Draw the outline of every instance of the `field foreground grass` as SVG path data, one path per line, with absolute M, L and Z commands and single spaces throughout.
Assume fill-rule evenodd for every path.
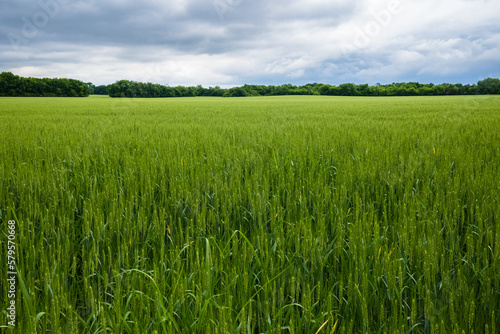
M 143 99 L 115 99 L 94 96 L 86 99 L 56 98 L 0 98 L 0 215 L 2 280 L 0 325 L 7 325 L 7 233 L 9 220 L 16 220 L 16 327 L 7 328 L 6 333 L 313 333 L 379 333 L 498 333 L 500 329 L 500 182 L 500 96 L 356 98 L 314 96 L 302 97 Z

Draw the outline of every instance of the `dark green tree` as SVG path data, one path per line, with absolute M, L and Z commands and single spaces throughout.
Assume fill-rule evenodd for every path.
M 477 93 L 480 94 L 500 94 L 500 79 L 496 78 L 488 78 L 477 82 Z

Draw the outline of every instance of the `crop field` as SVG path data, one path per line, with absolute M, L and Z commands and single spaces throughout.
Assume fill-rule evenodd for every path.
M 88 98 L 0 98 L 0 222 L 1 256 L 0 325 L 7 325 L 10 287 L 15 291 L 16 328 L 5 329 L 6 333 L 444 333 L 496 333 L 500 332 L 500 96 L 383 97 L 297 97 L 125 99 L 92 96 Z M 15 221 L 16 282 L 8 285 L 8 221 Z

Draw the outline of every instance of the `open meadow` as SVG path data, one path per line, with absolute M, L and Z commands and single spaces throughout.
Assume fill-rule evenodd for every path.
M 0 98 L 0 215 L 1 255 L 0 326 L 8 323 L 8 221 L 15 221 L 16 307 L 16 327 L 5 328 L 6 333 L 314 333 L 429 333 L 496 333 L 500 332 L 500 96 L 368 97 L 287 96 L 283 97 L 225 98 L 116 99 L 93 96 L 86 98 Z

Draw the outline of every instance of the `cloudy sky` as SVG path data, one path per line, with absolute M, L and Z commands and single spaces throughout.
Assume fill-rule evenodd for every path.
M 124 79 L 173 85 L 195 85 L 228 87 L 245 84 L 303 84 L 315 82 L 338 84 L 347 82 L 372 84 L 411 81 L 426 83 L 474 83 L 487 77 L 500 77 L 500 0 L 208 0 L 106 0 L 0 0 L 0 71 L 10 71 L 17 75 L 37 77 L 69 77 L 100 85 Z

